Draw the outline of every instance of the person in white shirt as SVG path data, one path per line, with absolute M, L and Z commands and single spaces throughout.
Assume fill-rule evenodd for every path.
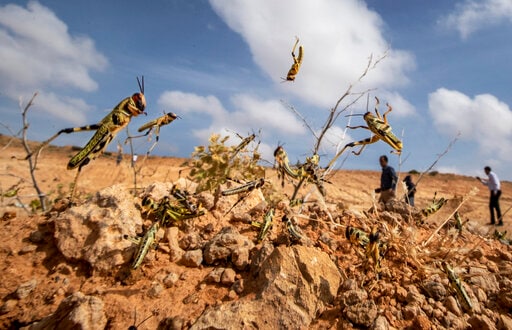
M 498 221 L 498 226 L 503 226 L 503 221 L 499 204 L 499 199 L 501 195 L 501 187 L 499 179 L 497 175 L 493 172 L 492 172 L 490 166 L 485 166 L 484 170 L 488 177 L 488 179 L 482 179 L 478 176 L 477 179 L 489 188 L 490 192 L 490 199 L 489 206 L 491 218 L 490 224 L 493 225 L 495 224 L 495 219 L 494 210 L 496 210 L 496 214 Z

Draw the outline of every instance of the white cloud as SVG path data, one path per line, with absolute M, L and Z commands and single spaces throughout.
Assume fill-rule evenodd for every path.
M 211 123 L 209 127 L 205 129 L 194 130 L 194 134 L 204 142 L 206 141 L 211 133 L 225 133 L 229 131 L 234 131 L 242 134 L 256 130 L 261 129 L 268 138 L 272 135 L 283 136 L 294 136 L 301 135 L 306 131 L 299 120 L 298 120 L 286 109 L 282 103 L 276 100 L 261 100 L 250 95 L 246 94 L 236 94 L 230 99 L 236 111 L 228 111 L 215 96 L 201 96 L 196 94 L 177 91 L 166 91 L 160 97 L 158 101 L 158 105 L 164 108 L 178 112 L 187 113 L 194 113 L 205 114 L 211 118 Z
M 68 121 L 77 122 L 80 111 L 89 107 L 83 101 L 59 96 L 56 90 L 60 88 L 74 88 L 88 92 L 96 90 L 99 85 L 90 77 L 89 70 L 103 70 L 107 65 L 107 59 L 95 49 L 94 43 L 90 38 L 83 36 L 73 36 L 69 34 L 66 24 L 59 19 L 51 10 L 35 1 L 30 1 L 26 8 L 12 4 L 0 6 L 0 73 L 0 88 L 9 98 L 16 100 L 21 95 L 30 95 L 37 90 L 41 91 L 38 101 L 45 110 Z M 76 113 L 72 106 L 79 106 Z
M 512 148 L 512 112 L 508 105 L 498 100 L 495 96 L 488 94 L 484 94 L 476 95 L 473 99 L 466 95 L 457 91 L 441 88 L 429 95 L 429 111 L 433 119 L 433 123 L 437 130 L 452 137 L 459 131 L 461 132 L 461 139 L 471 141 L 476 143 L 481 153 L 494 157 L 500 160 L 512 161 L 512 155 L 509 153 Z
M 414 67 L 414 59 L 410 53 L 390 48 L 382 34 L 383 22 L 379 15 L 368 9 L 365 3 L 359 0 L 319 0 L 315 1 L 301 0 L 260 1 L 226 0 L 210 0 L 212 7 L 231 29 L 240 34 L 249 46 L 256 64 L 274 81 L 275 85 L 283 91 L 294 95 L 311 104 L 323 107 L 332 106 L 350 84 L 356 81 L 368 64 L 368 58 L 372 53 L 375 59 L 388 51 L 388 55 L 374 70 L 370 71 L 362 84 L 356 87 L 353 91 L 360 91 L 367 88 L 379 88 L 378 93 L 408 84 L 407 72 Z M 281 77 L 285 77 L 292 63 L 291 52 L 296 36 L 300 37 L 300 44 L 304 46 L 304 61 L 295 82 L 281 83 Z
M 460 4 L 459 4 L 454 12 L 445 17 L 440 20 L 440 23 L 450 28 L 456 29 L 460 34 L 463 39 L 466 39 L 469 35 L 478 30 L 488 26 L 497 25 L 504 22 L 512 23 L 512 1 L 508 0 L 483 0 L 477 1 L 471 0 L 467 0 Z

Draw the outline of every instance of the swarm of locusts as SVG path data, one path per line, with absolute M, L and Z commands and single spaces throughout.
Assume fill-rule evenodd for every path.
M 326 170 L 331 169 L 339 157 L 349 148 L 360 146 L 359 150 L 351 152 L 355 155 L 360 155 L 367 145 L 382 141 L 391 147 L 394 154 L 401 154 L 403 147 L 402 141 L 395 136 L 386 116 L 394 109 L 386 102 L 387 110 L 381 115 L 378 109 L 380 102 L 376 96 L 374 113 L 368 111 L 362 115 L 366 125 L 346 126 L 351 129 L 361 128 L 370 131 L 371 135 L 365 139 L 348 143 L 331 159 L 326 168 L 320 168 L 320 155 L 315 151 L 303 161 L 292 165 L 282 144 L 278 145 L 273 154 L 281 189 L 285 188 L 285 182 L 293 183 L 293 194 L 289 196 L 282 192 L 270 198 L 268 192 L 265 198 L 267 203 L 257 216 L 258 220 L 248 221 L 247 226 L 257 228 L 256 243 L 271 239 L 273 229 L 280 226 L 291 244 L 298 244 L 306 237 L 297 223 L 299 216 L 309 218 L 301 213 L 307 198 L 299 195 L 300 188 L 309 184 L 319 193 L 319 200 L 324 202 L 327 195 L 326 184 L 330 183 L 326 178 Z M 274 188 L 271 180 L 265 177 L 265 170 L 259 163 L 261 158 L 256 146 L 251 153 L 246 152 L 249 145 L 255 145 L 255 133 L 244 137 L 237 134 L 241 141 L 233 146 L 225 145 L 229 138 L 212 135 L 209 147 L 198 146 L 192 155 L 192 160 L 188 164 L 191 169 L 189 177 L 199 185 L 196 192 L 211 191 L 218 198 L 235 195 L 239 197 L 222 216 L 226 217 L 238 204 L 254 191 Z M 92 137 L 79 152 L 70 159 L 67 169 L 77 169 L 70 200 L 73 198 L 81 169 L 102 153 L 121 130 L 127 127 L 133 117 L 145 114 L 146 102 L 144 94 L 144 80 L 137 78 L 140 91 L 121 101 L 110 113 L 98 123 L 85 126 L 62 129 L 43 143 L 34 153 L 39 154 L 40 150 L 60 135 L 83 131 L 96 131 Z M 132 269 L 139 269 L 150 249 L 157 245 L 157 233 L 162 227 L 179 226 L 184 222 L 205 215 L 206 211 L 200 204 L 195 203 L 192 195 L 175 187 L 165 196 L 156 200 L 150 195 L 141 196 L 140 209 L 143 217 L 153 222 L 139 237 L 125 237 L 138 245 L 131 264 Z M 383 272 L 389 252 L 396 246 L 397 231 L 391 235 L 390 231 L 380 230 L 378 216 L 370 231 L 350 225 L 336 224 L 345 228 L 345 239 L 352 244 L 357 255 L 363 260 L 364 272 L 372 271 L 378 281 Z M 155 141 L 148 150 L 146 156 L 152 152 L 159 140 L 161 128 L 181 117 L 171 111 L 144 124 L 137 129 L 140 135 L 130 136 L 125 140 L 147 136 L 153 132 L 156 136 Z M 472 311 L 472 302 L 466 291 L 462 280 L 448 263 L 443 260 L 441 269 L 447 277 L 452 291 L 466 311 Z M 284 81 L 295 81 L 304 59 L 304 48 L 301 44 L 295 54 L 300 39 L 297 37 L 291 53 L 293 61 Z M 432 203 L 419 211 L 426 218 L 435 213 L 447 203 L 445 198 L 436 199 L 435 193 Z M 464 225 L 457 211 L 454 215 L 456 229 L 461 233 Z M 282 215 L 281 222 L 275 223 L 275 218 Z

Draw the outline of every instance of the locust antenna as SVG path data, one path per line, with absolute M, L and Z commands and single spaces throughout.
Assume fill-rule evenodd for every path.
M 144 76 L 141 76 L 142 84 L 141 81 L 140 82 L 139 77 L 137 77 L 137 80 L 140 92 L 143 94 L 144 94 Z

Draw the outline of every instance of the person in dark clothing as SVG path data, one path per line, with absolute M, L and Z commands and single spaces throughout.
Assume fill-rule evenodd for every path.
M 407 175 L 404 179 L 403 181 L 405 184 L 407 188 L 407 194 L 405 198 L 405 202 L 412 206 L 414 206 L 414 198 L 416 190 L 416 186 L 415 185 L 412 181 L 412 179 L 410 175 Z
M 488 177 L 488 179 L 482 179 L 478 176 L 477 178 L 480 182 L 488 187 L 490 191 L 490 200 L 489 204 L 490 214 L 490 225 L 495 225 L 495 219 L 494 210 L 496 210 L 496 214 L 498 221 L 498 226 L 503 226 L 503 221 L 499 204 L 499 199 L 501 195 L 501 186 L 500 181 L 497 175 L 493 172 L 489 166 L 484 167 L 484 171 Z
M 398 179 L 395 172 L 394 168 L 388 165 L 388 159 L 386 155 L 382 155 L 379 159 L 380 164 L 382 168 L 381 179 L 380 187 L 375 189 L 375 193 L 380 193 L 379 202 L 386 203 L 390 200 L 395 199 L 395 192 L 397 180 Z

